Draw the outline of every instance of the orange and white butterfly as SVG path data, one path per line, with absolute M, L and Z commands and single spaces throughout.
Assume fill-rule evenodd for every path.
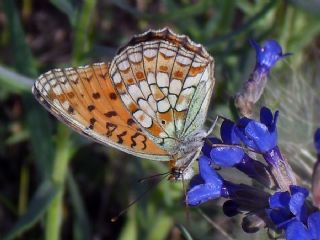
M 214 61 L 202 45 L 193 43 L 187 36 L 174 34 L 168 27 L 158 31 L 150 30 L 140 35 L 134 36 L 127 45 L 121 48 L 110 64 L 104 62 L 73 68 L 55 69 L 41 75 L 34 84 L 32 91 L 38 101 L 60 120 L 78 132 L 102 144 L 113 147 L 135 156 L 160 161 L 170 161 L 172 179 L 190 179 L 193 175 L 192 164 L 199 156 L 204 139 L 209 134 L 203 128 L 215 81 L 213 74 L 214 68 Z

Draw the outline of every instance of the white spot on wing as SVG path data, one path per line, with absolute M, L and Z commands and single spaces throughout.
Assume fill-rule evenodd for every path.
M 60 85 L 56 85 L 56 86 L 52 88 L 53 92 L 57 95 L 61 95 L 63 93 L 61 88 Z
M 137 85 L 129 85 L 128 87 L 128 91 L 131 97 L 136 101 L 139 99 L 137 98 L 144 98 L 140 90 Z
M 157 83 L 159 87 L 168 87 L 169 85 L 169 77 L 167 73 L 166 73 L 161 72 L 157 73 Z
M 127 107 L 131 104 L 134 103 L 128 94 L 121 94 L 120 96 L 123 102 Z
M 112 78 L 114 83 L 116 84 L 121 82 L 122 80 L 121 76 L 118 71 L 116 74 L 115 72 L 115 76 L 114 74 Z
M 178 99 L 176 95 L 169 94 L 168 98 L 171 106 L 173 109 L 175 105 L 177 100 Z
M 148 98 L 148 102 L 154 111 L 157 111 L 157 105 L 155 100 L 153 96 L 151 94 Z
M 173 57 L 176 53 L 174 51 L 164 48 L 163 49 L 162 47 L 158 50 L 167 57 Z
M 169 110 L 170 106 L 170 104 L 167 98 L 163 98 L 165 99 L 158 101 L 157 105 L 158 107 L 158 111 L 164 113 L 162 112 L 167 112 Z
M 147 76 L 148 85 L 149 84 L 156 83 L 155 77 L 154 73 L 149 72 Z
M 137 52 L 133 53 L 130 53 L 128 57 L 129 57 L 129 60 L 135 63 L 137 63 L 142 61 L 142 56 L 141 52 Z
M 138 104 L 140 108 L 141 109 L 149 115 L 153 117 L 154 115 L 155 117 L 155 113 L 154 110 L 152 110 L 148 103 L 145 99 L 139 99 Z
M 152 58 L 156 56 L 157 53 L 156 49 L 145 49 L 144 52 L 144 56 L 148 58 Z
M 166 97 L 168 94 L 168 89 L 166 86 L 165 88 L 161 88 L 161 90 Z
M 181 55 L 179 55 L 176 57 L 176 61 L 183 65 L 190 65 L 192 60 L 189 58 L 185 57 Z
M 209 72 L 208 68 L 206 68 L 202 76 L 200 81 L 202 82 L 203 81 L 208 81 L 209 79 Z
M 145 81 L 140 81 L 140 88 L 141 90 L 144 94 L 146 96 L 150 95 L 151 93 L 149 86 L 147 82 L 148 81 L 143 80 Z
M 182 84 L 180 80 L 173 79 L 170 83 L 169 92 L 175 94 L 179 95 L 178 94 L 180 93 L 182 86 Z
M 176 110 L 179 111 L 185 110 L 188 109 L 190 102 L 191 99 L 194 92 L 194 88 L 190 88 L 183 90 L 179 96 L 176 106 Z
M 198 84 L 203 73 L 200 73 L 195 76 L 193 77 L 187 77 L 184 83 L 183 88 L 187 88 L 193 86 L 197 86 L 197 84 Z
M 66 83 L 62 85 L 62 87 L 65 91 L 69 92 L 73 91 L 73 90 L 70 84 L 68 83 L 70 82 L 66 82 Z
M 64 109 L 68 109 L 70 105 L 68 101 L 64 101 L 62 104 L 62 105 Z
M 133 115 L 138 122 L 144 127 L 147 128 L 151 127 L 152 123 L 152 121 L 151 117 L 144 113 L 143 111 L 139 110 L 134 113 L 133 114 Z
M 127 70 L 130 66 L 128 61 L 126 60 L 123 61 L 118 64 L 118 66 L 119 70 L 123 71 Z
M 193 61 L 192 66 L 193 67 L 200 67 L 202 64 L 199 62 Z

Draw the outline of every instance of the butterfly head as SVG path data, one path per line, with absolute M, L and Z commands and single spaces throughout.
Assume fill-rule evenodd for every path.
M 189 166 L 185 168 L 180 168 L 176 167 L 172 168 L 170 173 L 169 180 L 177 181 L 184 180 L 190 180 L 194 175 L 194 171 L 192 167 L 193 166 Z

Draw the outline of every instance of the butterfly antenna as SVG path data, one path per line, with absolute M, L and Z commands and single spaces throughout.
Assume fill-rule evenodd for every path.
M 144 177 L 140 179 L 138 179 L 138 183 L 142 183 L 149 180 L 159 177 L 163 176 L 167 176 L 171 173 L 170 172 L 169 170 L 168 172 L 156 174 L 154 175 Z
M 135 204 L 140 200 L 149 192 L 154 189 L 155 185 L 156 186 L 170 174 L 168 173 L 164 174 L 158 174 L 161 175 L 165 175 L 161 178 L 155 183 L 150 186 L 135 199 L 133 201 L 129 203 L 127 207 L 126 207 L 116 216 L 111 218 L 111 222 L 116 222 L 119 218 L 121 216 L 128 211 L 129 208 Z

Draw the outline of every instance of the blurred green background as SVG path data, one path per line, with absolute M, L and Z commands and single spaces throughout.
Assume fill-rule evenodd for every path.
M 184 193 L 182 183 L 162 181 L 115 222 L 109 220 L 158 181 L 155 179 L 141 183 L 137 182 L 142 177 L 167 171 L 167 165 L 146 160 L 137 159 L 113 149 L 100 146 L 70 131 L 47 112 L 35 101 L 31 93 L 31 86 L 38 75 L 52 68 L 74 66 L 101 61 L 110 61 L 118 48 L 130 39 L 132 35 L 143 32 L 151 28 L 158 29 L 167 26 L 178 33 L 187 35 L 196 42 L 202 43 L 215 58 L 216 68 L 215 74 L 217 81 L 214 93 L 214 103 L 208 118 L 214 118 L 217 113 L 231 118 L 232 97 L 248 77 L 254 66 L 255 53 L 248 43 L 248 38 L 254 38 L 261 44 L 264 40 L 272 38 L 280 42 L 286 52 L 294 52 L 293 56 L 279 64 L 273 71 L 263 102 L 272 108 L 281 109 L 280 139 L 289 159 L 305 185 L 309 185 L 314 158 L 312 150 L 312 134 L 319 121 L 320 47 L 320 0 L 267 1 L 249 0 L 175 0 L 50 0 L 1 0 L 0 5 L 0 202 L 0 239 L 145 239 L 268 239 L 266 230 L 251 235 L 241 232 L 241 218 L 230 219 L 222 215 L 222 201 L 213 201 L 199 208 L 187 209 L 183 203 Z

